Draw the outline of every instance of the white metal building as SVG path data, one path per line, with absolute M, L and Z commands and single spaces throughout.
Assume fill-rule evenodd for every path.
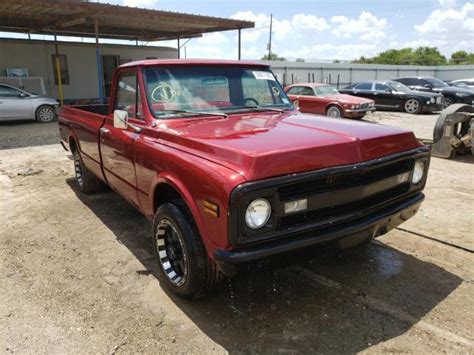
M 46 41 L 20 40 L 12 40 L 2 39 L 0 43 L 0 82 L 6 82 L 18 85 L 19 79 L 5 78 L 8 69 L 27 69 L 29 77 L 37 77 L 43 79 L 45 94 L 52 97 L 58 97 L 57 86 L 55 80 L 54 53 L 55 53 L 54 42 Z M 65 42 L 59 42 L 61 53 L 61 62 L 64 100 L 87 99 L 94 99 L 99 97 L 95 43 Z M 144 59 L 177 58 L 177 48 L 127 45 L 101 44 L 101 50 L 106 97 L 113 70 L 119 65 L 127 62 Z M 22 79 L 21 84 L 25 90 L 30 90 L 41 93 L 40 80 Z

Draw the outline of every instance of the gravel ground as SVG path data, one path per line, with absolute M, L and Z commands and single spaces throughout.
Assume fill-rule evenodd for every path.
M 375 241 L 363 252 L 340 255 L 329 249 L 316 249 L 311 260 L 294 266 L 256 269 L 248 276 L 225 282 L 213 298 L 195 303 L 182 301 L 166 293 L 157 281 L 151 243 L 149 222 L 116 194 L 108 192 L 86 197 L 77 191 L 72 176 L 72 162 L 57 142 L 57 124 L 0 124 L 0 353 L 245 353 L 382 353 L 474 353 L 473 322 L 474 318 L 473 253 L 474 160 L 472 156 L 461 157 L 451 161 L 433 158 L 426 192 L 427 198 L 419 214 L 405 224 Z M 413 129 L 419 138 L 430 138 L 436 115 L 413 116 L 399 113 L 375 113 L 365 120 Z

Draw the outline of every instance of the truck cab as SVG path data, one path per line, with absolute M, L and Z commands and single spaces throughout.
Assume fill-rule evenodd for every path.
M 161 282 L 181 297 L 198 298 L 207 295 L 217 284 L 222 275 L 235 276 L 239 265 L 298 250 L 322 243 L 350 238 L 365 242 L 385 233 L 414 215 L 422 202 L 429 162 L 429 150 L 416 140 L 412 132 L 368 123 L 303 114 L 296 110 L 268 66 L 258 62 L 193 60 L 147 60 L 122 65 L 115 73 L 109 105 L 75 106 L 63 107 L 59 115 L 60 143 L 74 155 L 75 173 L 79 188 L 85 193 L 94 193 L 106 184 L 125 198 L 153 222 L 153 241 Z

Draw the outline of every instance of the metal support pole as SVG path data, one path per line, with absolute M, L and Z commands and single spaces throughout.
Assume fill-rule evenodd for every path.
M 58 48 L 56 32 L 54 32 L 54 36 L 55 54 L 55 63 L 56 75 L 58 82 L 58 90 L 59 98 L 61 106 L 63 106 L 64 102 L 64 98 L 63 91 L 61 73 L 60 65 L 59 52 Z
M 177 40 L 177 47 L 178 53 L 177 51 L 178 59 L 180 59 L 180 52 L 181 48 L 180 43 L 180 37 L 178 37 Z
M 104 81 L 103 70 L 101 53 L 99 45 L 99 33 L 98 20 L 96 17 L 95 22 L 95 28 L 96 50 L 96 59 L 97 67 L 98 79 L 99 99 L 101 104 L 105 103 L 104 102 Z
M 239 28 L 238 31 L 238 60 L 241 60 L 241 28 Z
M 271 55 L 272 37 L 272 22 L 273 16 L 271 13 L 270 24 L 269 36 L 268 51 L 268 60 L 271 60 Z

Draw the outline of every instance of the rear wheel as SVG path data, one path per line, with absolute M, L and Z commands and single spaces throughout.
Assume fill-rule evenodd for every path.
M 416 99 L 409 99 L 405 102 L 404 107 L 405 112 L 413 114 L 418 114 L 421 110 L 422 107 L 421 106 L 420 102 Z
M 56 119 L 56 114 L 55 110 L 52 106 L 44 105 L 37 108 L 35 115 L 36 119 L 36 120 L 41 123 L 46 123 L 51 122 Z
M 154 218 L 153 229 L 154 237 L 153 239 L 155 254 L 159 264 L 158 277 L 170 291 L 183 298 L 192 299 L 202 298 L 211 293 L 218 284 L 221 278 L 221 274 L 214 263 L 208 257 L 200 236 L 188 208 L 182 200 L 178 199 L 160 206 L 157 210 Z
M 326 112 L 326 115 L 330 117 L 334 117 L 337 118 L 342 117 L 342 113 L 341 109 L 338 106 L 332 105 L 330 106 L 329 106 Z
M 89 194 L 98 192 L 103 188 L 103 183 L 92 174 L 84 165 L 80 157 L 79 153 L 76 148 L 73 153 L 74 161 L 74 168 L 76 181 L 79 188 L 82 193 Z

